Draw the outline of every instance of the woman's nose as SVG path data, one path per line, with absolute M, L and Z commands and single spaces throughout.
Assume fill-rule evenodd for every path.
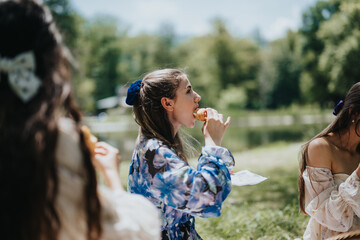
M 195 101 L 196 103 L 200 101 L 201 100 L 201 96 L 197 93 L 195 91 Z

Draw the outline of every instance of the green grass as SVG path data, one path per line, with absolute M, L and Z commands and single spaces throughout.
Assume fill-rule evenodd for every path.
M 223 205 L 222 215 L 218 218 L 206 219 L 197 219 L 196 227 L 200 235 L 205 239 L 235 239 L 293 239 L 302 235 L 306 225 L 307 219 L 303 214 L 299 213 L 297 202 L 297 195 L 296 184 L 297 178 L 296 173 L 296 169 L 289 168 L 285 169 L 275 168 L 268 171 L 263 171 L 262 174 L 270 178 L 264 182 L 254 186 L 243 186 L 241 187 L 235 186 Z
M 285 239 L 292 239 L 301 237 L 305 229 L 308 219 L 305 215 L 299 212 L 297 196 L 298 156 L 301 144 L 299 143 L 294 144 L 278 143 L 270 146 L 258 148 L 240 153 L 234 154 L 236 162 L 235 172 L 241 170 L 246 169 L 269 178 L 267 180 L 257 185 L 251 186 L 233 186 L 232 190 L 228 197 L 223 204 L 221 217 L 205 219 L 196 218 L 196 228 L 202 238 L 208 240 L 216 240 L 227 239 L 231 240 L 270 239 L 278 240 Z M 128 162 L 122 163 L 121 177 L 125 186 L 127 179 Z M 192 160 L 190 164 L 195 165 L 197 160 Z

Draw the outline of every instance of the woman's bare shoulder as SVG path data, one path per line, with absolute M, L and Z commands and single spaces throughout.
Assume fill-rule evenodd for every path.
M 309 143 L 307 156 L 308 155 L 307 161 L 307 165 L 314 167 L 319 167 L 331 169 L 331 164 L 333 156 L 332 151 L 332 146 L 327 140 L 325 137 L 320 137 L 322 138 L 317 138 L 313 140 Z

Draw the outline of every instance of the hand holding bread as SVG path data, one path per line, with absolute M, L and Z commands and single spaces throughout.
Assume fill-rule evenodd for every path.
M 111 189 L 122 189 L 121 182 L 119 176 L 119 166 L 121 161 L 121 157 L 118 149 L 104 142 L 98 142 L 98 139 L 91 133 L 90 129 L 86 126 L 82 126 L 81 130 L 83 134 L 85 143 L 91 153 L 94 167 L 103 175 L 106 183 Z
M 206 113 L 206 119 L 202 129 L 204 136 L 205 141 L 205 145 L 217 146 L 221 146 L 221 144 L 225 131 L 229 125 L 231 120 L 229 116 L 225 122 L 224 123 L 224 119 L 223 114 L 219 114 L 215 109 L 209 108 L 205 108 L 207 109 L 204 109 Z

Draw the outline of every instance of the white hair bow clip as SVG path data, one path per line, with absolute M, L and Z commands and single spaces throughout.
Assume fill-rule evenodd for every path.
M 35 58 L 33 52 L 26 52 L 16 56 L 14 59 L 9 59 L 0 57 L 0 72 L 4 72 L 8 74 L 8 80 L 10 86 L 17 96 L 21 98 L 24 103 L 28 102 L 37 92 L 41 84 L 41 82 L 35 74 Z

